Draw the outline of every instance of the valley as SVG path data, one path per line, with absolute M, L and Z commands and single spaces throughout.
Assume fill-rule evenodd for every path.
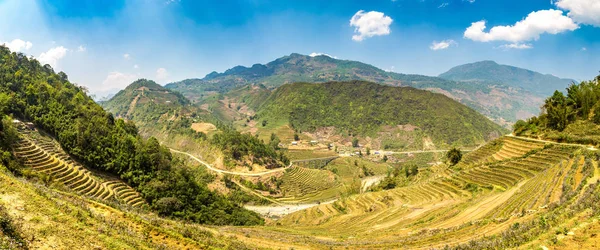
M 0 46 L 1 65 L 0 72 L 0 110 L 2 114 L 0 136 L 0 249 L 526 249 L 597 248 L 600 244 L 598 221 L 600 217 L 600 120 L 596 114 L 600 101 L 600 77 L 568 86 L 565 92 L 555 91 L 549 98 L 540 98 L 542 110 L 537 117 L 527 112 L 527 120 L 515 120 L 511 130 L 481 109 L 483 102 L 468 104 L 449 92 L 456 91 L 472 97 L 488 90 L 508 97 L 502 100 L 481 96 L 493 105 L 522 98 L 537 102 L 534 96 L 549 94 L 526 89 L 535 82 L 546 81 L 561 87 L 567 80 L 490 62 L 482 62 L 455 68 L 441 78 L 391 73 L 357 62 L 293 54 L 267 64 L 233 68 L 221 74 L 213 72 L 202 80 L 188 80 L 163 86 L 149 79 L 137 79 L 108 100 L 97 103 L 88 96 L 84 88 L 70 82 L 67 76 Z M 311 63 L 311 74 L 297 75 L 288 72 L 291 62 L 300 69 Z M 488 73 L 499 70 L 519 77 L 507 79 Z M 492 77 L 506 81 L 507 86 L 491 84 Z M 510 90 L 524 94 L 510 96 Z

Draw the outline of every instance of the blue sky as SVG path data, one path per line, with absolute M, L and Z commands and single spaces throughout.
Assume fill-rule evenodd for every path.
M 314 52 L 325 53 L 341 59 L 357 60 L 394 72 L 437 75 L 456 65 L 482 60 L 489 60 L 579 80 L 590 79 L 597 75 L 600 66 L 600 39 L 600 0 L 501 0 L 460 0 L 286 1 L 249 0 L 245 1 L 141 0 L 120 1 L 75 0 L 0 0 L 0 43 L 8 43 L 13 50 L 18 50 L 67 73 L 72 81 L 88 87 L 91 92 L 100 96 L 124 87 L 133 80 L 142 77 L 152 79 L 162 84 L 188 78 L 201 78 L 212 71 L 220 72 L 237 65 L 249 66 L 255 63 L 265 63 L 292 53 L 310 54 Z

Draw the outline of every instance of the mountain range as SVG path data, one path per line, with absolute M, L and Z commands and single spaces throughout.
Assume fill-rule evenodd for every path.
M 537 114 L 545 96 L 542 92 L 535 90 L 545 85 L 546 79 L 551 79 L 550 89 L 564 89 L 571 80 L 560 79 L 523 69 L 501 65 L 490 61 L 486 61 L 457 67 L 437 77 L 389 72 L 368 64 L 355 61 L 335 59 L 325 55 L 309 56 L 294 53 L 288 56 L 284 56 L 266 64 L 255 64 L 250 67 L 238 66 L 229 69 L 222 73 L 212 72 L 201 79 L 189 79 L 168 84 L 164 87 L 180 92 L 193 102 L 201 102 L 212 96 L 225 93 L 240 86 L 251 85 L 263 85 L 269 88 L 275 88 L 284 84 L 296 82 L 318 82 L 359 80 L 368 81 L 394 86 L 408 86 L 443 94 L 464 104 L 483 114 L 492 120 L 504 126 L 508 126 L 520 119 L 525 119 Z M 503 77 L 506 71 L 511 71 L 512 77 Z
M 543 74 L 529 70 L 507 65 L 502 65 L 492 61 L 483 61 L 457 66 L 444 73 L 439 75 L 440 78 L 457 81 L 475 82 L 493 84 L 502 84 L 513 87 L 520 88 L 535 93 L 546 95 L 550 95 L 556 90 L 562 90 L 571 83 L 576 82 L 574 79 L 564 79 L 548 74 Z

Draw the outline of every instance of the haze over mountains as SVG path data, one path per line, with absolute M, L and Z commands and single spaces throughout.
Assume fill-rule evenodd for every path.
M 548 74 L 544 74 L 512 66 L 499 64 L 493 61 L 481 61 L 462 65 L 454 67 L 448 71 L 439 75 L 439 77 L 450 80 L 476 82 L 484 84 L 502 84 L 513 87 L 521 88 L 531 92 L 546 95 L 550 95 L 556 90 L 562 90 L 571 83 L 576 82 L 574 79 L 564 79 Z
M 388 72 L 368 64 L 355 61 L 335 59 L 324 55 L 310 56 L 294 53 L 288 56 L 284 56 L 266 64 L 255 64 L 251 67 L 237 66 L 222 73 L 213 72 L 200 79 L 189 79 L 168 84 L 164 87 L 183 93 L 191 101 L 196 102 L 218 93 L 223 93 L 240 86 L 255 84 L 262 84 L 270 88 L 277 87 L 287 83 L 300 82 L 316 82 L 362 80 L 396 86 L 408 86 L 444 94 L 480 112 L 499 124 L 508 126 L 519 119 L 525 119 L 539 113 L 539 107 L 543 101 L 546 89 L 564 89 L 572 80 L 559 78 L 509 66 L 502 65 L 489 61 L 485 61 L 456 67 L 438 77 Z

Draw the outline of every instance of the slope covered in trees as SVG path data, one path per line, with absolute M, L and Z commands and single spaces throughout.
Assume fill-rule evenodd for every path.
M 445 96 L 409 87 L 392 87 L 369 82 L 355 81 L 353 82 L 331 82 L 319 84 L 299 83 L 284 85 L 273 91 L 257 111 L 256 120 L 268 123 L 276 123 L 282 120 L 287 121 L 296 131 L 314 131 L 320 128 L 332 126 L 336 128 L 337 132 L 348 135 L 374 136 L 385 126 L 395 127 L 399 125 L 411 125 L 417 127 L 434 140 L 439 145 L 472 145 L 486 141 L 499 136 L 503 133 L 503 129 L 475 111 Z
M 566 90 L 566 95 L 556 89 L 553 95 L 546 99 L 540 116 L 531 118 L 526 121 L 518 121 L 514 126 L 514 134 L 520 135 L 545 138 L 560 141 L 580 143 L 585 144 L 600 145 L 600 75 L 593 80 L 589 81 L 584 81 L 578 84 L 574 83 L 569 86 Z
M 199 102 L 227 92 L 240 86 L 264 84 L 267 88 L 274 88 L 288 83 L 299 82 L 307 82 L 318 83 L 332 81 L 342 81 L 361 80 L 375 82 L 395 86 L 409 86 L 441 93 L 466 105 L 489 117 L 493 120 L 502 125 L 514 123 L 516 120 L 525 118 L 535 114 L 544 98 L 502 82 L 478 82 L 449 80 L 437 77 L 389 72 L 368 64 L 355 61 L 335 59 L 324 55 L 313 57 L 294 53 L 280 58 L 266 64 L 256 64 L 250 67 L 237 66 L 222 73 L 213 72 L 200 79 L 189 79 L 165 85 L 165 87 L 180 92 L 193 102 Z
M 177 110 L 190 103 L 189 101 L 179 93 L 165 88 L 150 80 L 143 79 L 139 79 L 128 86 L 103 104 L 107 111 L 111 112 L 116 116 L 132 120 L 147 121 L 156 120 L 160 115 Z
M 88 96 L 82 88 L 69 82 L 67 75 L 62 72 L 56 74 L 49 65 L 42 66 L 34 59 L 30 59 L 19 53 L 12 53 L 6 48 L 0 45 L 0 111 L 3 117 L 9 115 L 35 123 L 36 127 L 42 129 L 57 139 L 64 150 L 81 163 L 90 168 L 115 174 L 139 191 L 152 208 L 160 214 L 203 223 L 244 225 L 261 224 L 262 220 L 257 214 L 248 211 L 230 202 L 224 197 L 209 190 L 204 183 L 198 182 L 189 171 L 174 159 L 168 149 L 160 145 L 156 139 L 152 138 L 145 140 L 138 135 L 137 127 L 133 123 L 114 118 L 112 114 L 105 111 Z M 10 122 L 4 122 L 1 131 L 10 131 Z M 11 145 L 1 145 L 6 149 Z M 7 133 L 1 133 L 5 138 Z M 4 143 L 10 142 L 4 139 Z

